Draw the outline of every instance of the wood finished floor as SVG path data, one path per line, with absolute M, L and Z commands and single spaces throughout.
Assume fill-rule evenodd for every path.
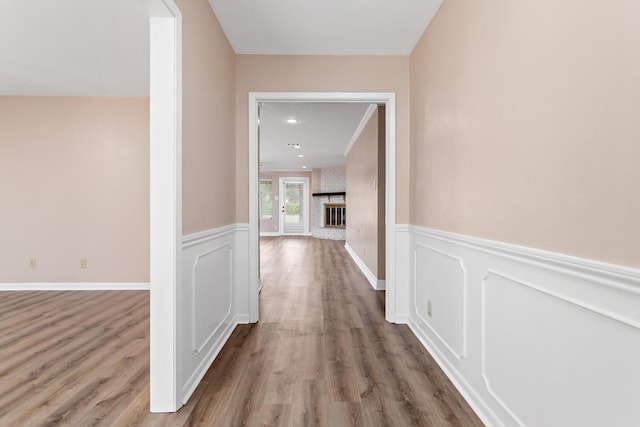
M 165 426 L 475 426 L 483 425 L 407 327 L 384 322 L 384 292 L 374 292 L 344 250 L 344 242 L 298 237 L 261 239 L 261 271 L 264 286 L 260 298 L 260 323 L 238 326 L 186 406 L 174 414 L 150 414 L 148 360 L 149 301 L 147 292 L 5 292 L 0 294 L 0 426 L 70 425 Z

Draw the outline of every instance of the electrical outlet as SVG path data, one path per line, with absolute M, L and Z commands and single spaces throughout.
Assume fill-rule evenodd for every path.
M 30 259 L 29 260 L 29 268 L 36 268 L 36 258 L 32 258 Z
M 432 317 L 432 304 L 430 300 L 428 300 L 427 303 L 427 312 L 428 316 Z
M 80 262 L 80 268 L 82 269 L 86 269 L 87 267 L 87 259 L 81 259 Z

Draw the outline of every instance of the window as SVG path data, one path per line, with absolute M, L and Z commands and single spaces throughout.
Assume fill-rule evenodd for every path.
M 259 187 L 260 207 L 260 219 L 269 220 L 273 218 L 272 197 L 272 179 L 261 179 Z

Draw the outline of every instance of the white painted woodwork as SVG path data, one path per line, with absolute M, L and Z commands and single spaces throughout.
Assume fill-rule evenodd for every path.
M 91 290 L 150 290 L 150 284 L 142 282 L 23 282 L 19 283 L 0 283 L 0 291 L 68 291 Z
M 385 290 L 385 280 L 378 280 L 374 273 L 370 270 L 362 259 L 358 255 L 354 249 L 347 243 L 345 243 L 345 248 L 351 257 L 363 274 L 367 279 L 371 285 L 374 290 Z
M 248 258 L 249 266 L 248 270 L 249 290 L 249 322 L 257 322 L 259 315 L 258 311 L 259 275 L 258 263 L 259 239 L 259 226 L 258 185 L 259 181 L 258 148 L 258 115 L 259 103 L 278 102 L 357 102 L 361 103 L 385 105 L 386 135 L 386 198 L 385 202 L 386 234 L 386 310 L 385 317 L 390 322 L 405 322 L 406 317 L 396 318 L 396 305 L 395 276 L 396 270 L 395 215 L 396 205 L 395 200 L 396 178 L 395 174 L 396 116 L 396 104 L 395 93 L 374 93 L 308 92 L 250 92 L 248 105 L 249 147 L 248 157 L 249 181 L 249 217 Z
M 146 4 L 150 15 L 150 211 L 150 397 L 151 412 L 173 412 L 179 408 L 177 374 L 178 368 L 176 335 L 178 318 L 180 314 L 177 304 L 177 288 L 180 284 L 182 204 L 181 192 L 182 188 L 181 175 L 182 160 L 181 155 L 182 118 L 181 81 L 181 14 L 172 0 L 148 0 Z
M 241 288 L 246 287 L 243 275 L 238 274 L 240 259 L 246 260 L 246 244 L 239 243 L 238 235 L 243 233 L 246 238 L 246 226 L 234 224 L 185 236 L 182 240 L 182 284 L 177 292 L 178 308 L 178 357 L 179 367 L 178 371 L 179 397 L 180 404 L 185 404 L 224 345 L 237 324 L 247 322 L 247 309 L 238 309 L 243 306 L 242 301 L 238 301 L 238 294 L 246 300 L 249 294 Z
M 640 352 L 640 271 L 624 267 L 414 226 L 408 226 L 411 271 L 409 325 L 414 332 L 487 425 L 503 426 L 634 426 L 640 418 L 640 372 L 638 365 Z M 428 316 L 425 298 L 432 301 L 432 315 Z

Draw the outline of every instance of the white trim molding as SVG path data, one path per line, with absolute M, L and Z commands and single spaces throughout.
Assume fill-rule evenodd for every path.
M 147 282 L 26 282 L 22 283 L 0 283 L 0 291 L 98 291 L 114 291 L 129 290 L 136 291 L 141 290 L 148 291 L 151 285 Z
M 181 405 L 186 403 L 238 324 L 248 322 L 248 306 L 247 245 L 248 224 L 232 224 L 188 235 L 182 238 L 182 286 L 178 291 L 180 305 L 177 310 L 181 314 L 178 319 L 179 341 L 178 349 L 179 371 L 178 380 Z
M 385 280 L 378 280 L 376 276 L 368 267 L 351 246 L 347 243 L 345 243 L 345 248 L 355 263 L 369 282 L 374 290 L 384 290 Z M 379 286 L 382 285 L 382 287 Z
M 365 112 L 353 135 L 344 152 L 344 156 L 347 157 L 350 151 L 359 137 L 369 121 L 371 117 L 377 109 L 377 104 L 370 104 L 368 108 Z
M 637 365 L 640 355 L 640 270 L 562 254 L 410 225 L 407 229 L 407 252 L 411 252 L 409 283 L 411 299 L 408 325 L 487 426 L 559 425 L 599 426 L 603 423 L 614 425 L 633 425 L 640 417 L 640 408 L 637 404 L 640 375 Z M 593 404 L 585 390 L 609 390 L 605 395 L 598 395 L 598 404 Z M 395 228 L 400 236 L 405 228 L 399 226 Z

